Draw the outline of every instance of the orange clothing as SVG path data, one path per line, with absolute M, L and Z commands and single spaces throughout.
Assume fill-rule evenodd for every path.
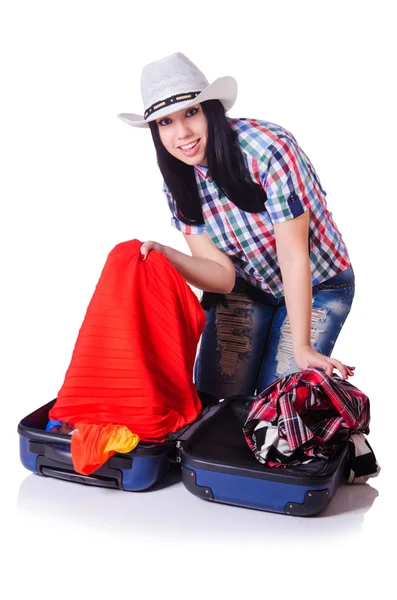
M 124 453 L 129 452 L 137 446 L 139 439 L 137 435 L 133 434 L 127 427 L 119 425 L 107 424 L 98 425 L 79 423 L 78 429 L 73 432 L 71 443 L 71 451 L 74 469 L 80 473 L 88 475 L 96 470 L 117 452 Z

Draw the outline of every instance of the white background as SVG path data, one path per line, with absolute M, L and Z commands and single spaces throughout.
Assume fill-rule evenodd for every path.
M 297 599 L 319 594 L 324 598 L 372 597 L 392 581 L 392 557 L 395 552 L 395 380 L 395 225 L 396 221 L 395 148 L 395 29 L 391 2 L 311 2 L 307 1 L 165 2 L 8 0 L 1 4 L 0 17 L 1 370 L 2 430 L 2 544 L 7 556 L 1 587 L 11 586 L 6 598 L 36 598 L 53 592 L 59 598 L 105 598 L 141 594 L 179 599 L 184 594 L 207 597 L 284 597 L 293 592 Z M 369 440 L 382 466 L 382 474 L 367 485 L 340 489 L 326 515 L 308 520 L 207 503 L 189 494 L 178 482 L 151 493 L 133 494 L 89 488 L 30 475 L 19 462 L 17 423 L 26 415 L 55 397 L 61 385 L 84 314 L 109 251 L 118 243 L 130 239 L 153 239 L 187 252 L 183 236 L 172 228 L 149 130 L 130 127 L 115 117 L 120 112 L 142 113 L 140 75 L 143 65 L 179 50 L 200 67 L 210 82 L 222 75 L 233 75 L 239 83 L 239 96 L 229 116 L 267 119 L 290 129 L 312 161 L 327 192 L 328 205 L 348 247 L 356 275 L 356 298 L 333 355 L 357 369 L 352 381 L 370 397 L 372 416 Z

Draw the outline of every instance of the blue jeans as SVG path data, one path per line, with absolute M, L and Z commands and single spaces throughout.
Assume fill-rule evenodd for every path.
M 219 399 L 238 394 L 250 395 L 261 392 L 271 383 L 279 378 L 300 370 L 295 363 L 293 355 L 291 331 L 284 298 L 276 298 L 269 294 L 265 295 L 266 303 L 255 302 L 245 294 L 232 292 L 226 296 L 229 306 L 212 306 L 206 313 L 206 323 L 201 339 L 201 343 L 194 370 L 194 379 L 198 391 L 214 396 Z M 312 292 L 312 309 L 311 342 L 313 348 L 326 356 L 330 356 L 342 327 L 350 311 L 355 292 L 354 271 L 349 268 L 341 273 L 321 284 L 314 286 Z

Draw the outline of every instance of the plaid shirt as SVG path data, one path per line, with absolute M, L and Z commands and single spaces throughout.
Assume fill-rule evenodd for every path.
M 205 225 L 190 226 L 177 219 L 174 201 L 165 183 L 163 187 L 172 213 L 171 224 L 185 234 L 199 234 L 207 232 L 214 244 L 231 258 L 235 266 L 236 275 L 246 280 L 253 286 L 278 298 L 283 296 L 283 286 L 277 258 L 274 231 L 274 224 L 289 220 L 301 215 L 306 210 L 310 210 L 310 224 L 309 243 L 313 285 L 323 282 L 351 266 L 347 250 L 340 233 L 327 208 L 325 198 L 326 194 L 309 159 L 298 145 L 292 134 L 279 126 L 263 120 L 228 118 L 230 125 L 237 133 L 239 143 L 252 179 L 263 187 L 268 198 L 262 213 L 251 213 L 241 210 L 220 191 L 206 167 L 196 165 L 194 169 L 202 206 Z
M 243 428 L 246 441 L 258 460 L 275 467 L 274 462 L 286 463 L 291 461 L 296 455 L 295 451 L 299 449 L 304 456 L 319 456 L 326 458 L 332 455 L 354 433 L 369 433 L 370 410 L 369 399 L 365 394 L 346 380 L 342 380 L 338 375 L 330 377 L 315 369 L 309 368 L 302 372 L 297 372 L 275 381 L 260 394 L 252 406 Z

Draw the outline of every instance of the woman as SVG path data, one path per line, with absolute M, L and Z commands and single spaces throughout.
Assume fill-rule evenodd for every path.
M 290 132 L 277 125 L 260 120 L 229 118 L 225 114 L 235 102 L 238 87 L 233 77 L 221 77 L 210 85 L 201 71 L 184 54 L 176 53 L 146 66 L 142 71 L 141 86 L 145 111 L 144 116 L 123 113 L 118 116 L 130 125 L 150 128 L 157 154 L 158 164 L 164 179 L 164 189 L 172 214 L 172 224 L 185 235 L 192 257 L 153 241 L 146 241 L 140 249 L 144 260 L 152 249 L 163 253 L 190 284 L 203 291 L 202 304 L 206 311 L 206 322 L 195 367 L 195 383 L 200 392 L 221 398 L 233 395 L 259 393 L 277 378 L 310 367 L 321 369 L 330 376 L 336 367 L 344 379 L 354 374 L 354 368 L 330 356 L 334 345 L 351 307 L 354 295 L 354 275 L 344 241 L 326 206 L 325 192 L 311 163 Z

